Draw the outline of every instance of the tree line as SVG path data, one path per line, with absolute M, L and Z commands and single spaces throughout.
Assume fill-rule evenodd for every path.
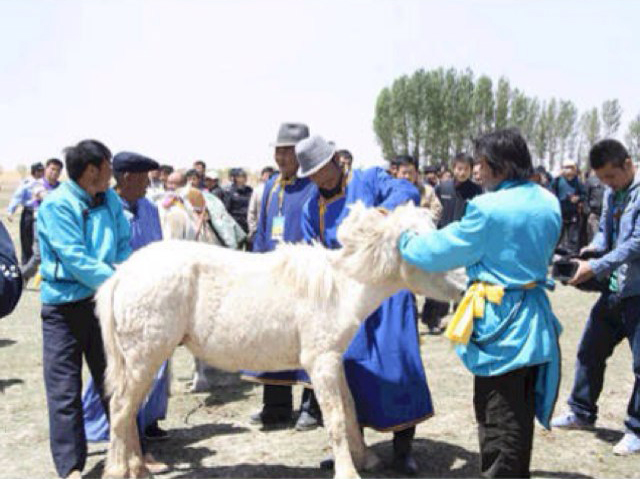
M 437 164 L 450 158 L 457 152 L 470 150 L 472 138 L 494 129 L 517 126 L 528 141 L 536 163 L 543 164 L 552 170 L 564 158 L 576 159 L 580 163 L 586 156 L 591 146 L 600 139 L 617 135 L 621 123 L 622 107 L 617 99 L 608 99 L 600 106 L 581 112 L 571 100 L 553 98 L 545 100 L 530 96 L 511 85 L 508 79 L 501 77 L 496 84 L 486 74 L 476 78 L 470 68 L 463 71 L 439 68 L 432 70 L 419 69 L 410 76 L 404 75 L 396 79 L 390 87 L 383 88 L 376 100 L 373 128 L 384 158 L 388 160 L 400 154 L 410 154 L 427 164 Z M 628 125 L 625 140 L 632 156 L 640 160 L 640 114 Z

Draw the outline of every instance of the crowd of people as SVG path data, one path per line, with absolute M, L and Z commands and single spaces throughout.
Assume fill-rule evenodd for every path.
M 419 472 L 411 450 L 416 425 L 435 413 L 421 357 L 417 325 L 419 316 L 431 334 L 443 334 L 457 344 L 457 354 L 475 377 L 473 403 L 479 430 L 481 475 L 485 477 L 529 477 L 534 416 L 546 427 L 593 429 L 597 416 L 597 400 L 602 387 L 606 360 L 625 337 L 631 343 L 635 381 L 622 440 L 613 448 L 616 455 L 640 452 L 640 176 L 623 145 L 615 140 L 603 140 L 590 149 L 588 174 L 583 179 L 575 161 L 564 160 L 561 174 L 554 179 L 543 167 L 534 168 L 527 144 L 516 129 L 497 130 L 475 139 L 473 155 L 461 152 L 444 165 L 420 167 L 417 159 L 405 154 L 391 160 L 388 168 L 356 169 L 350 151 L 340 150 L 298 122 L 281 124 L 273 146 L 276 168 L 265 166 L 253 188 L 244 169 L 231 168 L 228 185 L 200 159 L 186 172 L 133 152 L 112 153 L 103 143 L 87 139 L 64 151 L 64 163 L 56 157 L 31 166 L 31 176 L 20 184 L 7 208 L 10 221 L 20 205 L 21 267 L 4 227 L 0 231 L 3 265 L 3 314 L 8 314 L 19 300 L 21 288 L 39 271 L 41 282 L 44 375 L 48 407 L 51 451 L 59 477 L 81 477 L 87 454 L 87 441 L 108 439 L 109 406 L 104 388 L 105 357 L 93 299 L 96 290 L 132 252 L 152 242 L 174 238 L 199 241 L 258 254 L 272 251 L 282 242 L 317 242 L 333 250 L 341 247 L 336 232 L 355 201 L 386 211 L 409 201 L 430 211 L 435 231 L 425 236 L 407 230 L 398 241 L 398 252 L 409 263 L 433 273 L 465 266 L 469 280 L 468 290 L 455 305 L 426 298 L 419 315 L 415 296 L 405 290 L 389 298 L 363 323 L 344 355 L 345 372 L 361 427 L 393 432 L 393 469 L 406 476 Z M 567 413 L 552 419 L 559 383 L 560 354 L 558 340 L 562 329 L 547 298 L 549 265 L 557 252 L 572 258 L 578 268 L 568 283 L 576 286 L 596 276 L 606 276 L 607 286 L 592 311 L 578 350 L 575 382 Z M 262 408 L 248 419 L 261 426 L 290 425 L 302 432 L 322 425 L 322 415 L 306 371 L 242 371 L 242 378 L 264 384 Z M 168 437 L 158 422 L 167 415 L 169 368 L 165 363 L 154 378 L 153 386 L 138 415 L 138 427 L 147 469 L 158 472 L 166 468 L 150 453 L 148 442 Z M 207 366 L 196 359 L 191 391 L 207 390 Z M 83 355 L 93 378 L 83 394 L 81 373 Z M 300 408 L 294 412 L 292 386 L 304 386 Z M 452 308 L 455 313 L 448 325 L 441 324 Z M 332 458 L 325 459 L 321 467 L 333 468 Z M 64 167 L 69 180 L 58 181 Z M 587 251 L 599 254 L 587 260 L 583 255 Z

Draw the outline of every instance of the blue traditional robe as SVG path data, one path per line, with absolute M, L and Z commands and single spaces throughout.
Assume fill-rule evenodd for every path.
M 279 242 L 296 243 L 304 240 L 302 229 L 302 210 L 303 206 L 317 189 L 314 183 L 308 178 L 294 178 L 285 182 L 279 175 L 270 179 L 265 185 L 253 247 L 253 252 L 266 252 L 273 251 Z M 289 385 L 301 383 L 310 383 L 308 376 L 301 369 L 277 372 L 260 372 L 242 371 L 242 378 L 249 381 L 278 385 Z M 277 224 L 274 238 L 274 224 L 279 216 L 284 219 L 282 236 L 278 237 Z
M 406 231 L 399 240 L 399 250 L 405 260 L 428 271 L 437 272 L 465 266 L 470 282 L 483 282 L 503 286 L 505 290 L 501 304 L 486 301 L 483 318 L 476 318 L 469 344 L 457 346 L 457 352 L 467 368 L 476 376 L 496 376 L 524 367 L 539 366 L 536 382 L 535 405 L 536 415 L 541 424 L 547 428 L 557 396 L 560 376 L 560 354 L 558 339 L 561 332 L 561 324 L 553 313 L 545 290 L 548 265 L 560 234 L 562 220 L 558 201 L 550 192 L 531 182 L 504 181 L 494 191 L 477 197 L 468 204 L 464 217 L 442 229 L 422 235 Z M 530 283 L 538 285 L 530 289 L 524 286 Z
M 130 246 L 134 251 L 153 242 L 162 240 L 162 234 L 160 220 L 157 207 L 146 198 L 142 198 L 132 205 L 121 199 L 126 217 L 129 221 L 131 228 Z M 147 426 L 160 419 L 164 419 L 167 411 L 170 379 L 169 374 L 168 361 L 165 361 L 158 371 L 150 392 L 140 409 L 137 416 L 137 421 L 139 432 L 143 433 Z M 90 379 L 82 399 L 85 430 L 86 437 L 89 442 L 105 441 L 109 439 L 109 423 L 93 381 Z
M 344 364 L 346 377 L 355 403 L 359 424 L 381 430 L 400 430 L 425 420 L 433 414 L 433 407 L 420 352 L 417 330 L 415 302 L 411 292 L 404 290 L 385 300 L 379 309 L 370 315 L 360 327 L 344 355 Z M 303 232 L 306 241 L 319 240 L 328 248 L 334 249 L 341 248 L 337 238 L 337 229 L 349 212 L 348 206 L 359 201 L 370 207 L 379 206 L 390 209 L 410 201 L 418 204 L 420 199 L 418 189 L 409 182 L 392 178 L 380 167 L 364 170 L 353 170 L 345 179 L 346 185 L 342 192 L 326 202 L 317 191 L 306 204 L 303 213 Z

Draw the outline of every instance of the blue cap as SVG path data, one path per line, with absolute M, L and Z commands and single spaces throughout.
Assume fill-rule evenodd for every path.
M 149 158 L 139 154 L 131 152 L 120 152 L 113 157 L 112 165 L 114 172 L 120 173 L 129 172 L 146 172 L 158 169 L 159 167 L 159 163 Z

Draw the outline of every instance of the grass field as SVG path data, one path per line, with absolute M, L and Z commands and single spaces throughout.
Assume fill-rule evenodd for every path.
M 157 476 L 169 478 L 204 477 L 331 477 L 331 473 L 318 469 L 318 462 L 330 453 L 325 431 L 295 432 L 292 428 L 266 432 L 248 425 L 248 416 L 260 407 L 261 389 L 251 384 L 240 381 L 235 374 L 221 373 L 212 377 L 216 386 L 204 394 L 191 394 L 185 391 L 191 373 L 192 357 L 180 347 L 173 356 L 172 394 L 167 418 L 161 425 L 170 431 L 169 441 L 152 445 L 151 449 L 159 458 L 172 466 L 171 471 Z M 0 478 L 56 476 L 49 451 L 47 412 L 42 374 L 42 338 L 38 292 L 26 290 L 14 314 L 0 321 Z M 472 405 L 472 377 L 461 365 L 444 337 L 424 336 L 422 351 L 436 412 L 434 417 L 418 426 L 414 449 L 422 477 L 468 477 L 477 475 L 478 447 Z M 536 477 L 566 478 L 581 477 L 611 478 L 640 476 L 640 456 L 622 458 L 613 456 L 611 447 L 621 437 L 627 402 L 632 386 L 631 356 L 627 344 L 622 344 L 609 361 L 604 390 L 600 400 L 600 418 L 595 432 L 546 431 L 536 425 L 532 470 Z M 576 349 L 587 314 L 596 297 L 560 285 L 551 295 L 553 306 L 564 327 L 561 343 L 563 350 L 563 378 L 556 412 L 561 411 L 571 386 Z M 107 444 L 92 444 L 85 472 L 88 477 L 99 477 L 102 471 Z M 391 434 L 381 434 L 366 430 L 366 441 L 387 461 L 391 455 Z M 18 245 L 18 221 L 7 223 L 4 212 L 13 186 L 4 184 L 0 192 L 2 219 Z M 382 470 L 365 477 L 396 477 L 390 471 Z

